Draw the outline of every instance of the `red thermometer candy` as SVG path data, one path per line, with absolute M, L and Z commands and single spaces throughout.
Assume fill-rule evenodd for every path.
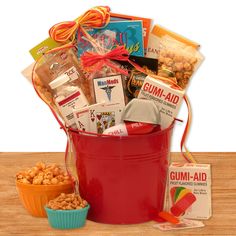
M 143 134 L 152 132 L 156 126 L 157 125 L 152 124 L 137 122 L 125 122 L 127 123 L 120 124 L 107 129 L 103 132 L 103 134 L 119 136 L 125 136 L 139 134 Z

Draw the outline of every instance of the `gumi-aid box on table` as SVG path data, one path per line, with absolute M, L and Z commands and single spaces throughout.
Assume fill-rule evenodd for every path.
M 172 163 L 169 168 L 169 208 L 172 213 L 177 216 L 183 216 L 184 218 L 197 219 L 207 219 L 211 216 L 212 212 L 211 207 L 211 168 L 209 164 L 203 164 L 187 163 L 183 164 L 177 163 Z
M 156 103 L 160 110 L 161 114 L 161 124 L 162 128 L 166 128 L 170 126 L 179 111 L 183 96 L 184 96 L 184 91 L 177 90 L 172 88 L 168 85 L 160 81 L 149 76 L 148 75 L 145 79 L 139 94 L 137 98 L 144 99 L 152 100 Z

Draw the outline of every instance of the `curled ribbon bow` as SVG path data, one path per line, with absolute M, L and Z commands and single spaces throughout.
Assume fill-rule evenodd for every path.
M 111 60 L 125 61 L 129 61 L 129 55 L 128 51 L 123 47 L 125 46 L 118 46 L 112 50 L 108 52 L 103 54 L 99 54 L 95 52 L 85 52 L 81 57 L 81 61 L 84 68 L 88 68 L 93 66 L 95 65 L 96 67 L 92 70 L 96 71 L 100 70 L 104 64 L 108 66 L 125 75 L 129 75 L 127 71 L 122 69 L 115 64 L 116 63 L 111 62 Z
M 100 28 L 104 27 L 109 23 L 110 19 L 110 8 L 106 6 L 99 6 L 90 9 L 83 14 L 74 21 L 69 21 L 63 22 L 56 24 L 50 28 L 49 33 L 50 37 L 54 40 L 58 42 L 65 43 L 69 40 L 73 42 L 75 38 L 76 30 L 79 29 L 81 30 L 83 34 L 91 40 L 93 38 L 85 31 L 84 27 L 96 28 Z

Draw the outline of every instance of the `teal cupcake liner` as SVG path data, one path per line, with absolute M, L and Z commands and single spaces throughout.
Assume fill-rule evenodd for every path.
M 71 210 L 53 210 L 45 206 L 45 208 L 48 218 L 49 223 L 51 227 L 58 229 L 70 229 L 79 228 L 84 226 L 86 221 L 88 211 L 90 207 L 89 205 L 85 207 L 86 208 Z

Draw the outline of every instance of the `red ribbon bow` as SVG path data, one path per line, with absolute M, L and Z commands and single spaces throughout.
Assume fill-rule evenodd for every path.
M 104 54 L 99 54 L 95 52 L 85 52 L 81 57 L 81 61 L 84 68 L 88 68 L 97 64 L 99 65 L 93 70 L 95 71 L 99 70 L 104 64 L 111 67 L 112 68 L 123 74 L 128 75 L 128 73 L 127 71 L 120 68 L 115 64 L 111 62 L 112 60 L 125 61 L 129 61 L 129 55 L 128 51 L 123 47 L 125 46 L 119 46 Z

